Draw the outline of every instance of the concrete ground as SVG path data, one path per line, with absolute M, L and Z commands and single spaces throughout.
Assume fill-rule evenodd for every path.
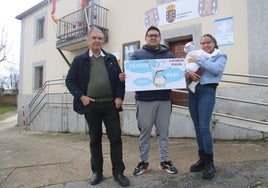
M 104 174 L 105 179 L 99 184 L 95 186 L 88 185 L 89 179 L 92 174 L 89 163 L 89 143 L 87 134 L 82 134 L 35 132 L 26 131 L 23 126 L 16 126 L 16 114 L 12 113 L 5 117 L 0 116 L 0 188 L 30 188 L 34 187 L 53 188 L 81 188 L 94 187 L 98 188 L 111 187 L 120 187 L 112 178 L 110 158 L 109 157 L 109 143 L 106 136 L 103 136 Z M 186 139 L 170 138 L 170 158 L 178 169 L 179 173 L 174 175 L 166 174 L 162 172 L 158 169 L 159 161 L 159 157 L 155 138 L 151 138 L 152 146 L 150 153 L 150 161 L 151 171 L 139 176 L 133 176 L 132 173 L 135 166 L 139 159 L 138 138 L 124 135 L 123 137 L 123 144 L 124 160 L 126 168 L 125 173 L 130 179 L 131 187 L 147 188 L 156 187 L 162 188 L 185 187 L 196 187 L 208 188 L 212 187 L 245 188 L 261 188 L 268 187 L 268 145 L 267 140 L 249 141 L 215 141 L 214 145 L 215 157 L 215 163 L 217 172 L 215 178 L 211 180 L 203 180 L 201 177 L 202 173 L 190 173 L 189 170 L 190 165 L 197 160 L 197 149 L 195 139 Z

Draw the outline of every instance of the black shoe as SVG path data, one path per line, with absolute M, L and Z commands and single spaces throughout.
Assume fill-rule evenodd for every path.
M 190 167 L 190 172 L 199 172 L 205 169 L 205 161 L 204 161 L 200 159 L 201 160 L 199 160 Z
M 93 174 L 90 180 L 91 185 L 95 185 L 99 184 L 102 180 L 103 178 L 103 174 L 101 173 L 93 173 Z
M 205 169 L 205 163 L 206 155 L 204 150 L 198 150 L 199 158 L 199 160 L 190 167 L 190 172 L 199 172 Z
M 213 153 L 209 154 L 206 153 L 205 156 L 205 169 L 202 176 L 203 179 L 212 179 L 215 175 L 216 171 L 213 160 Z
M 204 172 L 203 173 L 202 178 L 205 179 L 210 179 L 214 178 L 216 171 L 215 167 L 213 162 L 209 162 L 211 163 L 206 163 Z
M 130 184 L 129 179 L 122 173 L 117 174 L 119 175 L 114 176 L 114 180 L 118 182 L 120 184 L 118 185 L 125 186 L 129 186 Z

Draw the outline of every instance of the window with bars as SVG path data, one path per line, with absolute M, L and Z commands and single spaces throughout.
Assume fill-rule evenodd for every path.
M 37 90 L 41 88 L 43 84 L 43 66 L 36 66 L 34 69 L 34 89 Z

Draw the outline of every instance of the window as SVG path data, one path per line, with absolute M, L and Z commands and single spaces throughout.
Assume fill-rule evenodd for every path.
M 136 50 L 140 48 L 140 41 L 134 41 L 136 42 L 125 43 L 121 46 L 123 46 L 123 61 L 128 60 L 129 60 L 130 57 L 132 53 Z
M 140 48 L 140 41 L 133 41 L 135 42 L 131 42 L 122 44 L 123 52 L 123 70 L 124 68 L 124 62 L 125 60 L 129 60 L 130 57 L 132 53 L 136 50 Z
M 43 18 L 38 19 L 36 25 L 36 41 L 38 41 L 42 39 L 44 39 L 44 35 L 45 23 L 45 17 L 41 17 Z
M 37 90 L 41 88 L 43 84 L 43 66 L 38 66 L 34 68 L 34 89 Z

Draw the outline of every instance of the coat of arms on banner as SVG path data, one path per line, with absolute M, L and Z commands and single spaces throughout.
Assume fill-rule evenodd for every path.
M 157 8 L 155 8 L 148 10 L 145 14 L 145 24 L 146 28 L 147 28 L 153 25 L 153 26 L 157 26 L 159 23 L 159 17 Z
M 199 0 L 198 7 L 198 12 L 201 17 L 212 15 L 216 14 L 217 10 L 218 4 L 217 0 Z
M 171 4 L 165 8 L 167 9 L 166 13 L 166 21 L 170 23 L 174 21 L 176 17 L 176 6 L 173 4 Z

